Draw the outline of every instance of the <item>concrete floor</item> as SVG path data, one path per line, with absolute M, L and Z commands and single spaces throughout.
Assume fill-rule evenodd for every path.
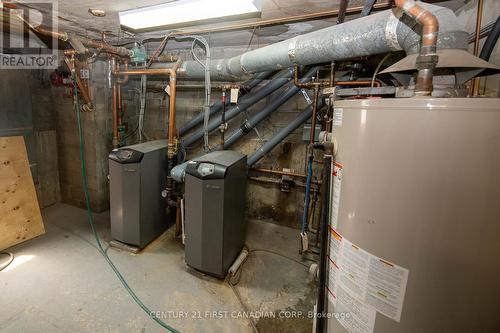
M 112 271 L 96 249 L 92 235 L 87 224 L 85 211 L 65 204 L 58 204 L 43 210 L 47 234 L 9 249 L 17 257 L 10 267 L 0 273 L 1 296 L 0 301 L 0 332 L 163 332 L 165 331 L 140 309 L 126 292 Z M 229 286 L 223 281 L 203 275 L 185 266 L 183 246 L 175 239 L 171 228 L 139 254 L 135 255 L 112 248 L 108 250 L 110 256 L 137 294 L 152 311 L 163 311 L 164 320 L 182 332 L 253 332 L 248 319 L 241 316 L 242 307 Z M 271 253 L 258 251 L 252 253 L 244 266 L 240 282 L 236 287 L 249 311 L 270 311 L 276 315 L 275 319 L 259 318 L 257 325 L 260 332 L 311 332 L 312 321 L 306 317 L 314 302 L 315 285 L 309 281 L 307 268 L 297 263 Z M 246 244 L 252 249 L 269 249 L 289 256 L 299 260 L 297 230 L 258 221 L 250 221 Z M 99 233 L 103 239 L 109 240 L 109 213 L 95 215 Z M 300 319 L 288 319 L 280 318 L 297 312 L 284 311 L 303 311 Z M 206 313 L 213 311 L 228 311 L 218 319 Z M 177 318 L 184 312 L 188 318 Z

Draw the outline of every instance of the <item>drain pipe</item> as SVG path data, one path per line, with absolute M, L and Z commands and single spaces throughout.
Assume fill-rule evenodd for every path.
M 237 141 L 242 137 L 248 133 L 263 120 L 268 117 L 282 105 L 292 97 L 298 92 L 299 92 L 300 88 L 295 85 L 294 82 L 289 82 L 286 86 L 283 93 L 266 106 L 263 110 L 244 122 L 239 128 L 229 135 L 229 136 L 225 141 L 224 148 L 226 149 L 232 146 Z M 304 83 L 309 81 L 316 73 L 320 67 L 313 67 L 304 75 L 300 81 L 300 83 Z
M 436 53 L 437 47 L 439 27 L 439 22 L 436 16 L 429 11 L 419 6 L 412 0 L 395 0 L 396 6 L 404 11 L 408 15 L 416 20 L 420 24 L 422 25 L 422 31 L 420 51 L 416 61 L 416 67 L 418 71 L 416 84 L 415 87 L 415 95 L 420 96 L 431 96 L 433 89 L 433 73 L 438 61 L 438 57 Z
M 298 117 L 296 118 L 285 127 L 281 130 L 273 137 L 257 150 L 248 158 L 247 163 L 248 167 L 252 166 L 256 163 L 265 155 L 269 152 L 276 146 L 280 143 L 289 135 L 293 132 L 308 120 L 311 116 L 313 112 L 313 106 L 309 105 L 304 111 L 300 113 Z M 325 105 L 324 100 L 320 97 L 319 102 L 318 100 L 317 110 L 319 110 Z
M 204 117 L 203 113 L 199 113 L 189 121 L 183 125 L 179 129 L 179 136 L 182 136 L 195 127 L 202 123 Z M 252 89 L 264 80 L 268 79 L 272 75 L 273 71 L 263 72 L 258 74 L 253 78 L 243 83 L 242 86 L 246 87 L 250 90 Z M 222 110 L 222 105 L 220 101 L 216 101 L 210 108 L 210 117 Z M 229 105 L 229 98 L 226 102 L 227 105 Z
M 285 69 L 287 70 L 280 71 L 267 85 L 252 93 L 241 98 L 239 104 L 229 109 L 225 114 L 226 121 L 232 119 L 243 111 L 250 107 L 263 98 L 269 95 L 285 84 L 289 81 L 293 73 L 293 69 Z M 189 147 L 202 138 L 204 133 L 204 132 L 202 127 L 181 141 L 181 146 L 185 148 Z M 211 120 L 208 125 L 208 129 L 210 132 L 218 128 L 222 122 L 221 116 L 219 115 Z

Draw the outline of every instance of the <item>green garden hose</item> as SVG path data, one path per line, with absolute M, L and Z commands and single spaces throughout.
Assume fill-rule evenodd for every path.
M 102 245 L 96 230 L 93 216 L 90 205 L 90 197 L 88 189 L 88 183 L 86 173 L 84 147 L 84 142 L 80 116 L 80 109 L 76 84 L 74 83 L 74 102 L 79 138 L 79 149 L 81 165 L 81 171 L 83 180 L 83 184 L 88 222 L 96 241 L 98 250 L 105 259 L 114 272 L 125 289 L 141 309 L 151 318 L 164 328 L 173 333 L 181 333 L 181 332 L 170 326 L 156 316 L 152 315 L 152 311 L 144 304 L 131 288 L 123 276 L 114 264 L 107 254 Z

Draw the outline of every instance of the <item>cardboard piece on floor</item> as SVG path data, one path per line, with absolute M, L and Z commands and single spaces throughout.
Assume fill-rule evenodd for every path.
M 0 251 L 9 247 L 33 238 L 45 233 L 43 222 L 38 203 L 35 189 L 29 165 L 25 143 L 22 136 L 15 137 L 0 137 Z

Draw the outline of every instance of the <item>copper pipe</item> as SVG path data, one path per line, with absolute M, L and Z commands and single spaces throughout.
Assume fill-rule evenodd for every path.
M 33 27 L 29 24 L 27 25 L 34 29 L 34 31 L 40 34 L 56 39 L 64 41 L 68 41 L 68 34 L 65 32 L 59 32 L 47 29 L 41 26 L 35 27 Z M 26 20 L 25 23 L 27 23 Z
M 358 81 L 335 81 L 334 85 L 343 86 L 363 86 L 363 85 L 367 86 L 371 86 L 371 81 L 360 80 Z M 381 82 L 379 80 L 375 80 L 374 82 L 374 86 L 379 87 L 381 86 Z
M 417 58 L 416 65 L 418 72 L 415 88 L 415 95 L 426 96 L 432 95 L 433 87 L 433 71 L 438 61 L 438 57 L 436 54 L 436 50 L 439 27 L 439 23 L 436 17 L 430 12 L 420 7 L 412 0 L 395 0 L 395 4 L 411 17 L 413 18 L 422 25 L 422 38 L 420 52 L 419 56 Z
M 113 79 L 112 88 L 112 142 L 113 148 L 117 148 L 119 143 L 118 122 L 118 83 L 116 79 Z M 111 57 L 110 64 L 110 70 L 114 73 L 117 69 L 116 57 Z
M 299 73 L 298 66 L 294 66 L 294 85 L 298 87 L 299 88 L 310 89 L 322 86 L 328 86 L 329 84 L 329 80 L 317 80 L 319 81 L 301 83 L 299 80 Z
M 123 79 L 117 79 L 117 81 L 120 85 L 124 85 L 124 84 L 128 83 L 129 77 L 128 75 L 125 75 Z M 123 62 L 124 66 L 124 70 L 128 70 L 128 63 L 129 65 L 128 59 L 124 59 Z M 119 68 L 116 68 L 116 70 L 119 70 Z
M 298 173 L 283 171 L 274 170 L 270 169 L 256 168 L 252 168 L 251 170 L 258 172 L 271 174 L 278 175 L 294 177 L 301 178 L 307 178 L 307 175 Z
M 133 53 L 129 50 L 123 47 L 116 47 L 108 44 L 104 41 L 96 41 L 83 37 L 76 36 L 75 34 L 71 34 L 71 35 L 66 32 L 60 32 L 53 30 L 47 28 L 42 26 L 33 26 L 30 22 L 26 20 L 21 16 L 16 16 L 23 24 L 34 32 L 38 34 L 46 36 L 66 42 L 71 42 L 72 38 L 76 39 L 84 45 L 92 48 L 96 48 L 106 53 L 112 54 L 124 57 L 130 57 Z
M 154 62 L 175 62 L 179 60 L 179 59 L 177 56 L 168 54 L 161 54 L 163 55 L 159 55 L 156 59 L 153 59 Z
M 314 92 L 313 108 L 311 118 L 310 140 L 310 145 L 314 144 L 315 138 L 315 131 L 317 119 L 317 107 L 319 98 L 320 88 L 319 86 L 316 86 Z
M 176 128 L 175 123 L 176 111 L 176 72 L 180 64 L 179 60 L 172 68 L 150 69 L 152 68 L 144 69 L 130 69 L 119 71 L 114 71 L 113 75 L 117 76 L 140 75 L 164 76 L 168 76 L 170 80 L 169 112 L 168 121 L 168 138 L 169 154 L 169 158 L 173 158 L 175 153 L 175 140 Z
M 139 69 L 134 69 L 122 70 L 114 72 L 113 74 L 118 76 L 133 75 L 142 75 L 161 76 L 161 75 L 165 76 L 169 76 L 176 75 L 175 71 L 171 68 L 141 68 Z
M 329 80 L 325 80 L 303 83 L 300 82 L 299 79 L 298 67 L 296 65 L 294 68 L 294 85 L 300 88 L 311 89 L 317 86 L 332 86 L 331 83 L 334 78 L 331 73 Z M 346 86 L 361 86 L 365 85 L 367 86 L 371 86 L 371 81 L 361 80 L 356 81 L 334 81 L 333 85 Z M 374 84 L 375 86 L 380 87 L 382 83 L 377 79 Z
M 233 31 L 235 30 L 252 29 L 267 26 L 282 24 L 297 22 L 325 18 L 338 16 L 340 11 L 336 9 L 308 14 L 297 15 L 274 19 L 263 20 L 255 22 L 236 24 L 219 27 L 201 29 L 185 31 L 180 31 L 171 33 L 171 36 L 176 36 L 196 34 L 203 34 L 217 32 Z M 381 10 L 391 8 L 391 1 L 375 4 L 373 8 L 375 10 Z M 354 14 L 361 13 L 363 6 L 356 6 L 354 7 L 350 7 L 346 9 L 346 14 Z
M 122 101 L 121 88 L 121 84 L 117 83 L 117 123 L 118 131 L 119 131 L 122 124 L 123 124 L 122 119 Z
M 83 83 L 80 77 L 76 71 L 75 60 L 74 55 L 70 55 L 65 57 L 65 62 L 72 73 L 78 88 L 82 96 L 85 103 L 84 109 L 88 110 L 92 110 L 93 108 L 93 104 L 89 92 L 87 88 Z
M 184 84 L 180 85 L 177 85 L 176 89 L 178 90 L 176 91 L 183 90 L 190 90 L 205 89 L 205 85 L 201 84 Z M 152 90 L 163 91 L 165 87 L 165 85 L 161 83 L 148 83 L 147 88 L 148 89 Z M 223 90 L 221 89 L 227 88 L 228 85 L 224 84 L 219 84 L 217 85 L 212 85 L 212 89 L 215 90 Z M 234 88 L 239 89 L 247 90 L 251 89 L 247 86 L 243 85 L 234 85 L 233 84 Z
M 333 61 L 331 62 L 330 77 L 329 86 L 332 87 L 334 86 L 335 76 L 335 61 Z
M 69 57 L 73 56 L 77 54 L 75 50 L 73 49 L 66 49 L 68 50 L 64 50 L 64 55 Z
M 255 177 L 249 176 L 248 179 L 254 181 L 272 184 L 279 185 L 280 185 L 281 182 L 278 180 L 271 179 L 259 177 Z M 297 182 L 295 182 L 295 186 L 301 187 L 304 188 L 306 187 L 306 184 Z M 319 191 L 319 189 L 315 186 L 311 186 L 311 192 L 313 193 Z M 316 182 L 312 181 L 312 183 L 316 185 Z
M 483 0 L 478 0 L 477 8 L 476 25 L 475 30 L 474 51 L 474 55 L 477 56 L 479 55 L 480 37 L 481 26 L 482 22 L 483 6 Z M 472 80 L 471 88 L 470 86 L 471 96 L 475 96 L 479 95 L 480 83 L 480 79 L 477 77 Z
M 123 124 L 123 120 L 122 118 L 123 114 L 122 91 L 122 86 L 127 83 L 129 79 L 129 75 L 125 75 L 123 79 L 115 78 L 115 81 L 117 85 L 117 113 L 116 111 L 117 116 L 116 123 L 117 121 L 118 137 L 118 141 L 120 141 L 120 137 L 119 129 Z M 124 61 L 124 70 L 128 70 L 128 61 L 126 58 Z M 119 71 L 119 65 L 117 62 L 115 65 L 115 71 Z

